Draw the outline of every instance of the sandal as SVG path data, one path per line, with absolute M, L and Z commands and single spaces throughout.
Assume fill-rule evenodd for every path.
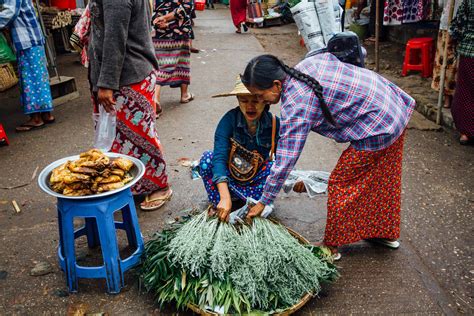
M 43 128 L 47 124 L 43 123 L 39 124 L 40 125 L 35 125 L 28 123 L 24 123 L 17 127 L 16 128 L 16 132 L 26 132 L 34 130 Z
M 146 211 L 154 211 L 160 208 L 167 202 L 171 199 L 173 192 L 170 188 L 167 195 L 156 198 L 150 199 L 150 195 L 147 195 L 144 202 L 143 201 L 140 205 L 141 210 Z M 145 205 L 147 204 L 151 204 L 153 205 L 149 206 Z M 153 204 L 154 202 L 160 202 L 156 204 Z
M 392 241 L 387 239 L 381 238 L 373 238 L 369 239 L 365 239 L 366 241 L 381 245 L 393 249 L 397 249 L 400 247 L 400 243 L 398 240 Z
M 194 100 L 195 97 L 193 93 L 188 93 L 188 98 L 184 99 L 181 99 L 180 103 L 183 104 L 188 103 Z
M 42 115 L 42 119 L 45 124 L 51 124 L 55 123 L 56 120 L 54 116 L 51 115 L 52 118 L 50 119 L 45 119 L 45 115 Z

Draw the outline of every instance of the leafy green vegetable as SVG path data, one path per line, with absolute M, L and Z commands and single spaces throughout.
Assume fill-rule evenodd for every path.
M 320 248 L 301 244 L 282 226 L 262 218 L 255 219 L 252 225 L 236 227 L 226 223 L 219 223 L 216 218 L 208 219 L 205 212 L 156 234 L 145 246 L 145 258 L 142 268 L 142 279 L 146 289 L 154 294 L 157 302 L 160 306 L 166 303 L 174 302 L 178 309 L 184 309 L 190 303 L 197 305 L 204 309 L 218 309 L 225 313 L 269 313 L 286 309 L 296 303 L 307 293 L 316 294 L 320 291 L 321 283 L 334 281 L 338 275 L 336 268 L 326 260 L 326 256 Z

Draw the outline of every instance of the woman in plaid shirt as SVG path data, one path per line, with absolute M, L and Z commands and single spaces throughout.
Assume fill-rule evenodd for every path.
M 349 142 L 350 146 L 344 151 L 330 177 L 328 188 L 328 216 L 323 244 L 331 248 L 335 259 L 340 258 L 337 247 L 364 239 L 375 241 L 394 248 L 399 247 L 400 222 L 402 157 L 404 132 L 415 105 L 414 99 L 388 80 L 369 70 L 343 63 L 330 53 L 324 53 L 305 59 L 294 68 L 289 67 L 273 55 L 264 55 L 254 58 L 247 66 L 241 80 L 253 94 L 269 104 L 276 104 L 281 101 L 281 113 L 280 138 L 276 153 L 276 159 L 266 183 L 262 197 L 257 205 L 250 210 L 249 217 L 259 216 L 265 205 L 272 204 L 288 175 L 298 160 L 309 132 L 313 131 L 340 142 Z

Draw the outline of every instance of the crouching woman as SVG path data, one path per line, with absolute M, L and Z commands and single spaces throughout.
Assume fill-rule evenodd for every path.
M 233 202 L 244 201 L 249 197 L 259 200 L 267 177 L 273 163 L 272 159 L 279 136 L 279 119 L 269 112 L 269 106 L 253 97 L 238 78 L 234 90 L 229 93 L 218 95 L 213 97 L 221 97 L 236 96 L 239 106 L 227 112 L 220 121 L 215 132 L 214 151 L 206 151 L 200 159 L 200 173 L 210 201 L 216 210 L 220 220 L 227 220 L 231 210 Z

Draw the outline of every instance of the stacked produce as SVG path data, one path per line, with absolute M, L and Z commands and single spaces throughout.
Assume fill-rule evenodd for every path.
M 179 308 L 184 308 L 190 304 L 221 313 L 244 313 L 257 312 L 272 313 L 285 310 L 297 303 L 307 294 L 317 295 L 321 288 L 321 283 L 333 281 L 338 275 L 336 268 L 327 260 L 327 256 L 320 248 L 302 244 L 283 227 L 266 219 L 256 218 L 251 225 L 234 226 L 227 223 L 220 223 L 216 218 L 209 218 L 205 212 L 157 234 L 146 246 L 146 256 L 142 270 L 142 279 L 147 290 L 155 295 L 156 300 L 161 306 L 165 303 L 174 303 Z
M 66 10 L 64 11 L 58 9 L 54 7 L 47 7 L 41 6 L 40 9 L 45 27 L 52 30 L 61 28 L 72 24 L 72 16 L 71 12 Z
M 79 196 L 90 195 L 118 189 L 122 187 L 134 178 L 128 173 L 134 165 L 132 161 L 124 158 L 119 158 L 112 160 L 99 150 L 93 149 L 80 155 L 80 159 L 73 161 L 68 161 L 52 171 L 50 178 L 50 186 L 54 191 L 67 196 Z

